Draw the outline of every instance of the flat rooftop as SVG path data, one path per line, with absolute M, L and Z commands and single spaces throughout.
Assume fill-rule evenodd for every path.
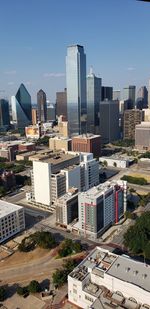
M 84 197 L 84 195 L 87 199 L 87 197 L 94 198 L 98 197 L 99 195 L 104 193 L 108 190 L 113 188 L 116 185 L 120 186 L 123 185 L 123 181 L 121 180 L 115 181 L 117 180 L 113 180 L 111 181 L 107 181 L 103 183 L 98 185 L 98 186 L 93 187 L 87 191 L 85 192 L 81 192 L 80 195 Z
M 45 159 L 43 158 L 44 163 L 45 162 L 50 163 L 54 165 L 62 162 L 65 161 L 72 159 L 76 157 L 79 157 L 79 155 L 75 153 L 74 155 L 72 154 L 60 152 L 61 153 L 54 153 L 50 154 L 48 158 Z
M 84 134 L 72 137 L 74 138 L 72 139 L 86 139 L 84 140 L 88 139 L 92 139 L 101 137 L 101 135 L 96 135 L 88 133 L 89 134 Z
M 127 257 L 123 256 L 118 256 L 118 257 L 113 265 L 112 264 L 110 268 L 107 272 L 107 274 L 112 275 L 110 276 L 115 277 L 123 281 L 128 282 L 137 286 L 149 292 L 150 292 L 150 265 L 147 265 L 143 263 L 139 262 Z
M 18 206 L 18 205 L 7 202 L 3 200 L 0 200 L 0 219 L 4 217 L 5 216 L 9 215 L 9 214 L 13 213 L 13 212 L 23 208 L 22 206 Z
M 139 287 L 144 290 L 150 292 L 150 266 L 140 262 L 136 261 L 125 255 L 119 256 L 107 250 L 103 249 L 99 247 L 96 247 L 80 264 L 76 267 L 70 275 L 73 278 L 82 282 L 86 277 L 92 273 L 100 277 L 104 278 L 104 272 L 111 276 L 119 279 L 122 281 L 127 282 Z M 94 292 L 94 286 L 93 289 Z

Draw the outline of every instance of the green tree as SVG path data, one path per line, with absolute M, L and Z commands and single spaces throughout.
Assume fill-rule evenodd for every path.
M 4 196 L 6 193 L 6 189 L 2 186 L 0 186 L 0 197 Z
M 39 247 L 46 249 L 50 249 L 55 247 L 56 243 L 54 236 L 49 232 L 47 231 L 43 231 L 41 232 L 37 232 L 32 235 L 31 236 L 31 237 Z
M 36 293 L 41 291 L 41 288 L 39 282 L 35 280 L 33 280 L 29 283 L 28 290 L 30 293 Z
M 135 225 L 130 227 L 127 231 L 124 236 L 124 242 L 125 246 L 129 248 L 130 251 L 134 254 L 143 254 L 148 258 L 150 259 L 149 251 L 150 249 L 150 212 L 145 212 L 147 213 L 142 214 L 136 221 Z
M 0 301 L 4 301 L 6 297 L 6 291 L 4 287 L 2 285 L 0 288 Z
M 18 286 L 17 289 L 17 294 L 21 296 L 22 296 L 26 293 L 28 292 L 28 287 L 24 287 Z

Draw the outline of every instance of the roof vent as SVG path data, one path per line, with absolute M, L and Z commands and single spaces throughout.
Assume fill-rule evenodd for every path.
M 137 269 L 136 271 L 133 271 L 133 275 L 136 276 L 138 273 Z
M 145 279 L 147 278 L 147 274 L 142 274 L 142 278 Z
M 130 270 L 130 268 L 128 267 L 124 269 L 126 270 L 124 271 L 129 272 Z

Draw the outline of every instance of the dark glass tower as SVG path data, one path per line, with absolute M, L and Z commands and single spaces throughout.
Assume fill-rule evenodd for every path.
M 0 127 L 2 128 L 6 126 L 7 128 L 10 124 L 10 120 L 9 111 L 9 105 L 8 101 L 4 99 L 0 99 Z
M 17 92 L 16 96 L 14 96 L 11 98 L 12 110 L 12 118 L 13 120 L 16 124 L 18 128 L 23 128 L 28 125 L 31 124 L 32 120 L 32 114 L 31 101 L 31 97 L 26 88 L 23 84 L 21 84 Z
M 135 102 L 136 90 L 136 86 L 132 85 L 134 86 L 131 85 L 129 86 L 124 88 L 123 91 L 123 100 L 126 101 L 127 101 L 128 109 L 134 109 L 135 107 Z
M 47 107 L 46 98 L 46 94 L 42 89 L 38 91 L 37 95 L 37 99 L 38 113 L 38 120 L 42 122 L 46 122 L 47 120 Z
M 86 133 L 86 112 L 87 114 L 86 108 L 87 110 L 86 101 L 86 55 L 85 55 L 83 46 L 77 45 L 72 45 L 74 46 L 69 46 L 67 50 L 66 65 L 66 71 L 67 93 L 67 111 L 68 117 L 69 135 L 76 135 L 84 133 Z
M 90 133 L 96 134 L 100 134 L 100 121 L 99 123 L 100 115 L 100 110 L 101 92 L 101 78 L 97 77 L 90 71 L 90 73 L 87 77 L 87 132 Z

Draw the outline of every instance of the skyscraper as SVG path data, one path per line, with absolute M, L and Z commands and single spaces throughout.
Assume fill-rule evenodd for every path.
M 148 108 L 150 108 L 150 81 L 149 79 L 148 90 Z
M 147 108 L 148 102 L 148 91 L 146 87 L 144 86 L 142 86 L 139 90 L 137 96 L 136 104 L 136 108 L 141 109 Z
M 128 109 L 132 109 L 135 108 L 135 102 L 136 90 L 136 86 L 134 86 L 130 85 L 130 86 L 124 88 L 123 91 L 123 100 L 128 102 Z
M 46 122 L 47 120 L 47 109 L 46 96 L 45 92 L 41 89 L 40 89 L 37 94 L 37 98 L 38 114 L 38 120 L 42 122 Z
M 1 128 L 5 129 L 4 128 L 9 126 L 10 124 L 9 110 L 9 106 L 8 101 L 4 99 L 0 99 L 0 128 Z
M 16 124 L 18 128 L 23 128 L 28 125 L 31 124 L 32 119 L 31 106 L 31 97 L 26 88 L 23 84 L 21 84 L 17 92 L 16 96 L 12 96 L 11 98 L 12 110 L 12 119 Z
M 99 124 L 100 110 L 101 92 L 101 78 L 96 77 L 92 71 L 90 71 L 90 73 L 87 77 L 87 131 L 88 133 L 99 134 L 100 130 L 99 128 L 100 122 Z
M 107 143 L 118 140 L 120 137 L 119 118 L 119 101 L 110 101 L 106 100 L 100 103 L 100 134 L 102 139 L 102 143 L 106 144 Z
M 112 100 L 113 98 L 113 87 L 103 86 L 102 87 L 102 92 L 101 99 L 102 101 L 107 100 Z
M 66 72 L 67 94 L 67 109 L 69 128 L 69 135 L 76 135 L 81 134 L 86 132 L 86 107 L 87 109 L 86 102 L 86 55 L 85 55 L 83 46 L 77 45 L 72 45 L 67 48 L 66 67 Z
M 60 92 L 56 92 L 56 112 L 57 116 L 59 116 L 63 115 L 65 118 L 66 121 L 67 119 L 67 90 L 65 87 L 64 91 Z
M 113 100 L 119 100 L 120 102 L 121 98 L 121 91 L 119 90 L 113 90 Z

